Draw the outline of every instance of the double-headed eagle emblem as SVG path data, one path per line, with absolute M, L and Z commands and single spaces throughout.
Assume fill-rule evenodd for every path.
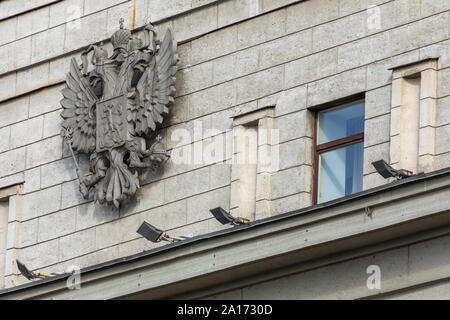
M 139 187 L 139 168 L 156 168 L 166 161 L 168 157 L 160 137 L 156 132 L 174 101 L 176 65 L 178 61 L 177 47 L 169 28 L 166 33 L 162 42 L 158 40 L 154 27 L 149 23 L 144 30 L 144 40 L 130 33 L 131 31 L 123 28 L 123 19 L 120 20 L 120 29 L 111 36 L 113 51 L 111 57 L 102 46 L 92 45 L 81 54 L 82 65 L 80 67 L 75 59 L 71 59 L 70 70 L 66 79 L 67 87 L 62 90 L 62 134 L 68 144 L 77 168 L 77 173 L 80 183 L 80 191 L 87 200 L 92 190 L 96 201 L 112 204 L 117 207 L 134 194 Z M 90 154 L 90 166 L 89 173 L 82 172 L 74 154 L 76 152 Z

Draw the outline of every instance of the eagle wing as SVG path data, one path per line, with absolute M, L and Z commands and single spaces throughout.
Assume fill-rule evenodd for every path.
M 98 99 L 86 79 L 81 74 L 79 65 L 73 57 L 70 66 L 70 71 L 66 77 L 66 81 L 67 87 L 62 90 L 63 99 L 60 102 L 63 108 L 61 116 L 63 118 L 62 127 L 66 130 L 70 131 L 72 135 L 71 140 L 71 145 L 74 150 L 83 153 L 88 153 L 94 151 L 96 147 L 96 122 L 95 105 Z
M 137 84 L 136 88 L 140 96 L 140 101 L 128 117 L 128 121 L 134 125 L 135 133 L 139 135 L 145 134 L 146 135 L 156 130 L 157 126 L 163 122 L 164 118 L 169 112 L 169 110 L 174 101 L 175 87 L 175 76 L 177 68 L 178 57 L 176 53 L 177 49 L 177 45 L 169 28 L 166 33 L 159 50 L 145 70 Z

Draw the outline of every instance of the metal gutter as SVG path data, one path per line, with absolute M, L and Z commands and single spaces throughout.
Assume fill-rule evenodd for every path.
M 450 187 L 450 168 L 449 168 L 394 182 L 332 201 L 260 220 L 244 225 L 199 236 L 180 242 L 86 268 L 81 270 L 82 290 L 69 291 L 64 287 L 68 274 L 37 281 L 0 291 L 0 299 L 29 298 L 58 298 L 79 297 L 106 299 L 115 298 L 138 294 L 142 291 L 154 291 L 153 298 L 157 298 L 172 295 L 182 288 L 186 291 L 199 289 L 195 286 L 209 285 L 212 278 L 220 280 L 224 275 L 231 276 L 236 275 L 237 270 L 243 270 L 242 276 L 254 272 L 260 272 L 266 268 L 274 268 L 287 263 L 303 261 L 334 250 L 355 247 L 376 240 L 377 236 L 367 236 L 377 234 L 383 238 L 400 236 L 406 232 L 413 232 L 444 223 L 450 222 L 450 201 L 436 201 L 439 199 L 448 199 Z M 367 207 L 376 212 L 366 226 L 359 223 Z M 336 222 L 348 227 L 347 233 L 340 234 Z M 113 286 L 114 290 L 98 290 L 107 282 Z M 120 288 L 112 284 L 120 279 Z M 422 210 L 418 204 L 429 204 Z M 303 239 L 311 241 L 305 244 L 299 240 Z M 331 225 L 331 232 L 323 232 Z M 242 250 L 251 247 L 259 250 Z M 314 233 L 317 226 L 322 231 Z M 172 270 L 174 277 L 168 276 Z M 309 236 L 304 234 L 310 230 Z

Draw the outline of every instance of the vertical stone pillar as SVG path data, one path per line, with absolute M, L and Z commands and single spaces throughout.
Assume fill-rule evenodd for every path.
M 436 79 L 437 59 L 428 59 L 417 63 L 393 68 L 392 96 L 391 109 L 391 127 L 390 162 L 394 167 L 406 169 L 415 173 L 432 171 L 434 169 L 433 162 L 435 151 L 435 137 L 436 97 L 437 83 Z
M 233 215 L 253 220 L 270 216 L 270 176 L 272 165 L 278 161 L 271 156 L 274 154 L 272 150 L 273 142 L 272 130 L 273 126 L 273 108 L 265 108 L 263 109 L 236 116 L 234 120 L 233 131 L 235 149 L 233 156 L 231 191 L 230 210 Z

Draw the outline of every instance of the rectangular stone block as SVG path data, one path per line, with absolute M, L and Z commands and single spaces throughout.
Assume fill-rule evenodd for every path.
M 314 26 L 335 19 L 339 16 L 339 1 L 329 0 L 318 0 L 314 1 L 304 1 L 287 8 L 287 32 L 289 33 L 300 30 L 313 27 Z
M 119 210 L 114 207 L 111 207 L 94 201 L 80 205 L 76 209 L 76 231 L 85 229 L 108 222 L 115 220 L 119 217 Z
M 366 120 L 365 122 L 364 139 L 364 146 L 367 147 L 389 141 L 390 139 L 390 114 L 385 115 Z
M 61 1 L 51 5 L 49 15 L 49 27 L 51 28 L 79 18 L 83 16 L 83 12 L 84 0 L 64 0 L 66 1 Z M 90 1 L 91 5 L 99 1 Z
M 26 264 L 29 270 L 37 270 L 50 265 L 55 264 L 59 261 L 58 239 L 53 240 L 41 243 L 25 248 L 20 251 L 20 258 L 24 261 L 26 261 Z
M 0 163 L 2 164 L 0 167 L 0 177 L 8 175 L 21 171 L 25 170 L 25 148 L 20 148 L 5 152 L 0 154 Z
M 332 21 L 328 23 L 316 26 L 313 30 L 313 51 L 320 51 L 351 41 L 364 37 L 366 34 L 366 12 L 359 13 L 344 17 L 340 19 Z
M 186 40 L 195 36 L 203 34 L 208 32 L 217 28 L 217 6 L 210 6 L 191 12 L 190 14 L 182 15 L 174 19 L 173 23 L 174 27 L 174 33 L 176 36 L 177 41 L 181 41 Z
M 296 60 L 287 64 L 286 63 L 285 86 L 288 88 L 303 84 L 322 78 L 329 76 L 337 72 L 337 49 L 332 49 Z
M 96 230 L 93 228 L 82 231 L 77 232 L 63 237 L 59 239 L 59 251 L 60 259 L 63 261 L 91 252 L 95 250 L 95 244 L 96 240 L 95 233 Z
M 244 103 L 254 99 L 260 98 L 267 95 L 272 94 L 279 91 L 283 89 L 284 66 L 278 66 L 273 68 L 262 71 L 236 80 L 237 100 L 237 104 Z
M 59 0 L 36 0 L 32 1 L 26 0 L 15 0 L 13 1 L 0 1 L 0 19 L 2 19 L 28 11 L 45 5 L 53 3 Z
M 28 120 L 17 123 L 11 126 L 11 147 L 16 148 L 24 145 L 29 144 L 42 139 L 43 129 L 43 116 L 32 118 Z
M 222 56 L 227 55 L 233 52 L 238 48 L 237 41 L 237 27 L 238 26 L 234 25 L 211 33 L 199 38 L 192 41 L 191 53 L 192 55 L 192 63 L 195 64 Z M 184 44 L 179 47 L 179 51 L 187 45 L 188 44 Z M 180 58 L 184 58 L 182 54 L 180 54 Z M 180 63 L 185 63 L 183 59 Z M 220 11 L 220 5 L 219 8 Z
M 24 120 L 28 118 L 29 97 L 23 97 L 7 101 L 0 104 L 0 127 L 6 126 L 10 124 Z
M 58 58 L 53 59 L 50 61 L 49 72 L 49 83 L 56 83 L 67 80 L 66 79 L 66 75 L 68 71 L 70 66 L 70 62 L 72 58 L 76 58 L 78 62 L 79 58 L 79 54 L 78 53 Z
M 232 1 L 221 1 L 218 5 L 218 27 L 222 27 L 236 22 L 242 20 L 259 13 L 260 10 L 258 1 L 244 0 L 234 0 Z
M 23 196 L 23 203 L 22 220 L 25 221 L 31 219 L 56 211 L 60 209 L 61 191 L 61 186 L 59 185 L 54 187 L 31 193 Z
M 178 237 L 182 236 L 193 237 L 208 233 L 209 231 L 209 220 L 213 220 L 215 218 L 211 218 L 211 219 L 195 223 L 178 228 L 175 229 L 170 232 L 175 236 Z
M 177 79 L 176 86 L 177 96 L 185 95 L 205 88 L 212 85 L 213 71 L 213 63 L 210 61 L 192 67 L 181 70 L 177 73 Z
M 279 157 L 280 165 L 279 169 L 281 170 L 305 164 L 312 165 L 313 157 L 313 147 L 311 138 L 302 138 L 286 142 L 279 145 Z
M 6 151 L 10 149 L 10 135 L 11 127 L 7 126 L 7 127 L 0 128 L 0 153 Z
M 285 114 L 293 112 L 302 110 L 306 108 L 306 86 L 300 86 L 281 92 L 276 104 L 275 112 L 277 117 Z
M 31 63 L 35 63 L 57 56 L 61 54 L 61 50 L 64 46 L 64 41 L 66 25 L 62 25 L 60 26 L 54 27 L 44 32 L 37 33 L 32 36 L 32 50 Z
M 426 98 L 428 99 L 424 99 L 420 100 L 420 117 L 419 122 L 420 120 L 419 126 L 420 128 L 428 126 L 435 126 L 436 122 L 436 111 L 437 103 L 436 99 L 430 98 Z
M 226 133 L 227 131 L 232 129 L 233 125 L 232 110 L 228 109 L 229 110 L 225 110 L 213 113 L 211 116 L 211 129 L 215 131 L 217 131 L 212 133 L 213 134 Z M 225 140 L 226 138 L 226 134 L 223 139 Z
M 262 0 L 262 5 L 264 12 L 266 12 L 292 3 L 297 2 L 294 0 Z
M 89 1 L 85 2 L 84 9 L 84 14 L 86 15 L 99 11 L 101 11 L 108 8 L 116 5 L 122 2 L 124 0 L 102 0 L 98 1 Z
M 48 78 L 49 62 L 36 65 L 24 70 L 18 71 L 17 75 L 16 94 L 20 94 L 29 92 L 36 89 L 46 86 L 49 82 L 48 83 Z
M 26 37 L 34 33 L 40 32 L 48 28 L 49 20 L 49 7 L 43 7 L 43 8 L 36 10 L 31 11 L 27 13 L 19 15 L 17 23 L 17 38 L 21 38 Z
M 303 192 L 297 194 L 270 201 L 271 216 L 275 216 L 281 214 L 282 214 L 296 210 L 299 210 L 306 207 L 311 206 L 312 202 L 312 197 L 310 193 Z
M 280 198 L 303 192 L 311 192 L 312 178 L 312 167 L 307 165 L 303 165 L 301 166 L 292 168 L 276 172 L 272 175 L 271 180 L 271 193 L 272 199 Z
M 144 220 L 156 226 L 161 229 L 166 230 L 171 230 L 177 228 L 187 224 L 187 200 L 183 200 L 174 202 L 146 211 L 141 214 L 143 222 Z
M 44 188 L 54 185 L 73 180 L 77 179 L 76 168 L 74 161 L 71 157 L 60 160 L 41 166 L 41 187 Z
M 421 59 L 434 58 L 439 57 L 438 62 L 437 60 L 438 65 L 438 69 L 443 69 L 450 66 L 450 41 L 443 41 L 438 43 L 427 46 L 419 49 Z
M 430 98 L 437 98 L 437 73 L 435 69 L 433 68 L 437 68 L 437 63 L 429 63 L 429 66 L 434 69 L 431 69 L 425 70 L 421 72 L 421 80 L 420 97 L 421 99 Z
M 32 169 L 24 171 L 24 179 L 25 181 L 23 189 L 23 193 L 27 193 L 35 191 L 40 189 L 41 179 L 40 181 L 41 173 L 41 167 L 37 167 Z
M 386 30 L 401 25 L 414 21 L 420 18 L 420 0 L 397 0 L 395 1 L 391 1 L 383 5 L 379 5 L 379 14 L 381 25 L 381 30 L 377 30 L 377 28 L 367 30 L 372 33 L 378 32 L 382 30 Z
M 225 56 L 217 59 L 213 61 L 213 83 L 215 84 L 220 83 L 231 80 L 238 77 L 249 74 L 258 70 L 259 53 L 259 49 L 254 47 Z
M 178 1 L 156 0 L 149 1 L 148 15 L 151 21 L 161 20 L 162 19 L 170 16 L 187 10 L 192 7 L 192 1 L 188 0 L 189 1 Z
M 437 100 L 436 105 L 436 126 L 441 126 L 450 123 L 450 107 L 449 109 L 450 103 L 450 97 L 445 97 L 447 98 L 442 98 Z
M 76 208 L 71 208 L 66 210 L 60 211 L 53 214 L 47 215 L 39 218 L 39 228 L 38 241 L 41 242 L 56 238 L 58 238 L 75 231 Z
M 209 167 L 199 169 L 172 177 L 164 180 L 165 189 L 165 193 L 164 198 L 166 202 L 169 202 L 177 200 L 207 191 L 209 188 Z
M 18 248 L 20 245 L 20 240 L 18 237 L 20 233 L 20 224 L 19 222 L 13 221 L 14 222 L 10 222 L 7 224 L 6 239 L 6 243 L 1 244 L 4 246 L 2 253 L 4 249 L 8 249 L 6 250 Z
M 279 131 L 279 142 L 282 143 L 290 140 L 297 139 L 303 137 L 312 137 L 313 133 L 313 128 L 314 124 L 313 119 L 312 112 L 307 110 L 303 110 L 301 111 L 281 116 L 276 119 L 276 127 Z
M 210 189 L 220 188 L 229 185 L 231 181 L 231 165 L 222 163 L 218 163 L 211 166 L 210 167 L 210 173 L 211 177 L 210 184 Z
M 270 67 L 296 59 L 304 56 L 312 52 L 312 29 L 307 30 L 288 35 L 284 37 L 263 44 L 259 46 L 259 68 L 262 69 Z
M 107 248 L 100 250 L 75 258 L 71 264 L 79 267 L 80 268 L 85 268 L 91 266 L 100 264 L 118 258 L 118 246 Z M 69 269 L 70 271 L 70 264 Z
M 187 224 L 192 223 L 200 221 L 213 217 L 209 210 L 220 206 L 221 207 L 228 211 L 230 204 L 230 187 L 225 187 L 219 189 L 213 190 L 203 194 L 196 196 L 187 199 Z
M 78 180 L 74 180 L 72 181 L 66 182 L 62 184 L 61 207 L 62 209 L 74 206 L 88 202 L 88 200 L 84 199 L 82 195 L 79 190 L 79 182 Z
M 338 66 L 337 71 L 339 72 L 365 65 L 382 59 L 389 58 L 391 54 L 390 39 L 390 32 L 383 32 L 383 33 L 372 36 L 343 45 L 338 48 Z
M 339 3 L 339 12 L 340 16 L 344 16 L 360 11 L 369 9 L 373 7 L 377 7 L 382 4 L 388 2 L 390 2 L 390 0 L 356 0 L 358 1 L 350 0 L 340 0 Z
M 55 111 L 48 113 L 44 115 L 44 123 L 43 134 L 43 138 L 46 138 L 54 136 L 60 134 L 61 130 L 61 125 L 62 119 L 60 115 L 62 110 L 60 109 L 59 109 Z
M 365 148 L 364 151 L 364 164 L 363 173 L 366 175 L 371 173 L 376 172 L 375 168 L 373 167 L 372 162 L 380 160 L 384 160 L 388 163 L 390 162 L 389 159 L 390 146 L 389 142 L 385 142 L 387 143 L 383 143 L 369 147 Z
M 149 184 L 143 185 L 136 193 L 135 200 L 135 204 L 133 207 L 133 212 L 141 211 L 146 210 L 162 205 L 164 202 L 164 184 L 161 180 L 156 182 L 153 182 Z
M 20 184 L 24 182 L 24 175 L 23 172 L 21 172 L 2 178 L 0 178 L 0 189 L 4 189 L 4 192 L 9 194 L 8 190 L 15 190 L 13 189 L 15 188 L 11 189 L 8 187 L 14 186 Z M 4 194 L 5 193 L 1 192 L 0 193 Z
M 324 103 L 331 102 L 340 98 L 346 97 L 366 91 L 366 68 L 363 67 L 338 74 L 312 83 L 308 84 L 308 105 L 309 107 L 318 105 Z
M 390 179 L 384 179 L 381 175 L 376 172 L 366 175 L 363 176 L 363 190 L 367 190 L 370 189 L 386 184 L 390 182 Z
M 107 34 L 107 24 L 104 22 L 107 21 L 107 12 L 106 10 L 83 17 L 79 21 L 79 23 L 75 23 L 67 25 L 66 30 L 65 42 L 64 49 L 68 51 L 76 50 L 80 48 L 88 45 L 92 43 L 96 43 L 111 36 Z M 86 32 L 82 30 L 88 30 L 91 32 Z M 96 28 L 92 28 L 93 25 Z
M 397 54 L 425 46 L 448 38 L 448 12 L 430 17 L 408 25 L 395 29 L 391 32 L 392 38 L 392 54 Z
M 450 125 L 446 125 L 446 126 L 436 128 L 436 154 L 438 154 L 445 153 L 450 151 Z
M 62 155 L 62 136 L 56 136 L 51 138 L 46 139 L 27 146 L 27 157 L 26 164 L 27 168 L 31 168 L 46 163 L 60 159 Z
M 236 89 L 233 82 L 227 82 L 222 84 L 197 92 L 191 95 L 189 107 L 188 119 L 196 118 L 212 113 L 226 109 L 236 104 Z
M 0 46 L 13 41 L 17 38 L 16 33 L 17 35 L 17 17 L 14 17 L 9 19 L 3 20 L 0 23 L 0 30 L 2 30 L 2 37 L 0 40 Z
M 400 135 L 395 135 L 397 136 L 391 136 L 390 143 L 390 164 L 397 164 L 400 160 Z
M 0 76 L 0 99 L 1 101 L 14 97 L 16 92 L 16 86 L 17 74 L 18 73 L 14 72 L 9 74 Z
M 436 154 L 435 153 L 435 147 L 436 131 L 434 127 L 424 127 L 419 129 L 419 148 L 418 152 L 419 156 L 432 155 Z M 450 141 L 450 137 L 447 139 L 449 143 Z
M 391 109 L 391 95 L 392 87 L 389 85 L 377 89 L 371 90 L 366 92 L 365 105 L 365 118 L 368 119 L 389 113 Z
M 433 164 L 434 170 L 437 170 L 446 168 L 450 167 L 450 153 L 445 153 L 443 154 L 434 156 L 433 158 L 434 162 Z
M 438 97 L 445 97 L 449 95 L 450 95 L 450 68 L 449 68 L 442 70 L 438 71 L 437 90 Z
M 448 2 L 438 2 L 431 0 L 422 0 L 421 3 L 421 10 L 422 16 L 427 16 L 441 12 L 445 11 L 450 10 L 450 3 Z
M 257 44 L 268 41 L 286 34 L 286 10 L 278 10 L 271 13 L 260 16 L 238 24 L 238 47 L 243 48 Z
M 139 214 L 135 214 L 130 216 L 129 216 L 95 227 L 96 241 L 96 249 L 100 249 L 121 243 L 127 241 L 135 239 L 140 238 L 140 235 L 135 232 L 143 222 L 143 216 Z M 124 230 L 128 230 L 132 232 L 124 232 Z M 87 229 L 89 230 L 95 230 L 94 229 Z
M 20 228 L 19 237 L 20 238 L 19 243 L 20 248 L 23 248 L 32 245 L 36 244 L 38 241 L 38 219 L 34 219 L 26 221 L 20 224 Z

